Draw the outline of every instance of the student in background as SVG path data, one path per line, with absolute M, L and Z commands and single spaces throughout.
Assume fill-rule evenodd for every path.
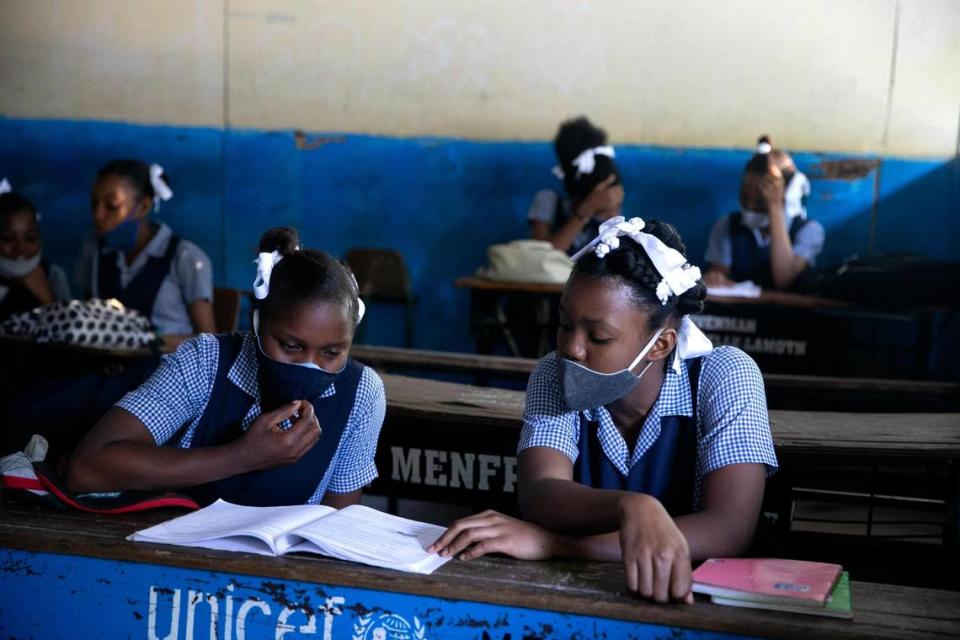
M 28 311 L 38 306 L 59 300 L 70 300 L 69 285 L 62 269 L 45 261 L 42 255 L 42 244 L 39 226 L 39 215 L 35 206 L 27 198 L 10 190 L 9 183 L 4 179 L 0 184 L 0 321 L 13 314 Z
M 172 342 L 190 334 L 215 331 L 212 303 L 213 277 L 210 258 L 196 245 L 174 234 L 168 225 L 154 223 L 148 218 L 162 200 L 169 200 L 173 194 L 161 167 L 136 160 L 114 160 L 100 169 L 91 193 L 94 233 L 85 238 L 75 276 L 86 296 L 100 298 L 117 298 L 126 306 L 140 311 L 152 321 L 158 332 Z
M 82 441 L 68 466 L 67 486 L 79 493 L 95 491 L 184 489 L 205 503 L 219 498 L 250 505 L 321 503 L 339 508 L 359 501 L 362 488 L 377 476 L 374 454 L 385 411 L 384 384 L 373 370 L 349 358 L 353 335 L 363 312 L 356 283 L 348 269 L 323 252 L 301 249 L 294 230 L 284 228 L 269 230 L 260 241 L 252 333 L 198 336 L 183 343 L 174 354 L 164 356 L 160 367 L 141 387 L 123 397 Z
M 773 148 L 770 139 L 765 136 L 760 138 L 756 153 L 746 165 L 740 188 L 740 210 L 718 219 L 711 232 L 706 255 L 708 271 L 704 279 L 709 286 L 729 286 L 736 282 L 752 281 L 764 288 L 789 289 L 813 266 L 824 245 L 825 235 L 821 223 L 807 219 L 804 200 L 810 191 L 809 182 L 804 174 L 797 171 L 788 153 Z
M 592 124 L 586 117 L 582 116 L 562 123 L 553 144 L 559 163 L 553 172 L 563 180 L 565 195 L 549 190 L 537 192 L 528 214 L 531 238 L 549 241 L 559 250 L 574 254 L 594 237 L 601 222 L 619 214 L 624 197 L 624 192 L 614 160 L 615 151 L 607 142 L 607 133 Z
M 629 589 L 660 602 L 671 600 L 691 602 L 691 561 L 742 554 L 751 542 L 759 517 L 766 477 L 777 469 L 761 374 L 751 357 L 733 347 L 715 348 L 688 316 L 701 312 L 705 291 L 698 269 L 687 264 L 684 246 L 674 228 L 664 222 L 616 218 L 602 225 L 600 238 L 576 264 L 561 296 L 557 351 L 541 359 L 529 380 L 518 457 L 518 499 L 525 523 L 491 511 L 456 521 L 433 546 L 435 551 L 468 559 L 494 551 L 530 560 L 559 556 L 623 562 Z

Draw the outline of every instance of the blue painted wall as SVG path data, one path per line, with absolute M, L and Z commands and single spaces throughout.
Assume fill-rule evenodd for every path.
M 217 284 L 247 289 L 253 277 L 252 261 L 260 233 L 270 226 L 286 224 L 298 227 L 307 244 L 341 256 L 350 246 L 389 247 L 402 251 L 408 263 L 418 298 L 416 347 L 471 351 L 467 317 L 468 294 L 452 287 L 452 281 L 484 264 L 486 246 L 526 235 L 525 213 L 535 191 L 560 186 L 548 171 L 554 162 L 550 143 L 475 142 L 447 139 L 403 139 L 347 135 L 307 135 L 299 146 L 294 133 L 135 125 L 89 121 L 51 121 L 0 119 L 0 172 L 40 207 L 47 255 L 67 269 L 72 265 L 79 239 L 89 226 L 88 192 L 97 168 L 114 157 L 136 157 L 164 165 L 177 196 L 157 216 L 205 249 L 214 261 Z M 827 228 L 827 244 L 821 265 L 835 264 L 851 253 L 867 254 L 873 234 L 877 251 L 914 251 L 942 258 L 960 259 L 960 162 L 882 158 L 880 167 L 843 179 L 828 179 L 820 162 L 848 157 L 837 154 L 795 153 L 795 162 L 812 178 L 814 193 L 807 209 Z M 701 261 L 710 227 L 717 216 L 735 208 L 739 175 L 749 151 L 619 146 L 618 158 L 627 192 L 626 213 L 666 219 L 679 227 L 694 261 Z M 366 342 L 398 345 L 402 338 L 402 316 L 399 309 L 377 308 L 369 315 Z

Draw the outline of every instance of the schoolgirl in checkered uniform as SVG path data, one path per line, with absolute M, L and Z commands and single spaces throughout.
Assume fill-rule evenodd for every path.
M 598 237 L 574 257 L 577 263 L 561 297 L 557 351 L 542 358 L 529 379 L 518 461 L 518 496 L 525 523 L 490 511 L 458 521 L 436 542 L 435 549 L 467 559 L 495 551 L 529 559 L 566 556 L 623 562 L 629 588 L 656 601 L 691 601 L 691 561 L 743 553 L 751 542 L 758 520 L 766 477 L 777 470 L 761 374 L 751 357 L 734 347 L 714 347 L 689 318 L 701 311 L 705 292 L 699 269 L 687 263 L 684 246 L 674 227 L 666 223 L 618 217 L 602 224 Z
M 364 312 L 355 281 L 347 268 L 323 252 L 301 248 L 295 230 L 280 228 L 268 231 L 260 241 L 252 332 L 220 335 L 202 334 L 182 344 L 175 353 L 164 357 L 158 369 L 141 387 L 123 397 L 99 422 L 79 446 L 68 467 L 68 484 L 75 492 L 180 489 L 207 503 L 218 498 L 247 505 L 275 505 L 319 503 L 340 507 L 359 502 L 361 489 L 377 476 L 374 454 L 385 411 L 383 382 L 373 370 L 349 358 L 353 334 Z

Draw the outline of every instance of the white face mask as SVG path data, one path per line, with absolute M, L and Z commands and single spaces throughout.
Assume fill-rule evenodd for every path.
M 741 209 L 741 219 L 744 225 L 753 229 L 760 230 L 768 228 L 770 222 L 768 213 L 755 211 L 746 209 Z
M 0 257 L 0 277 L 11 279 L 22 279 L 34 270 L 40 264 L 42 251 L 38 251 L 36 255 L 30 258 L 15 258 L 15 259 Z

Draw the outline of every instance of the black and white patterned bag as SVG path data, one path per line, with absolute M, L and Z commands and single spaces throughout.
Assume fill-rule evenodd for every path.
M 0 335 L 11 335 L 31 337 L 38 343 L 52 342 L 104 348 L 133 349 L 152 346 L 157 342 L 157 337 L 149 320 L 136 310 L 126 308 L 116 300 L 85 299 L 50 303 L 27 312 L 13 315 L 0 325 Z

